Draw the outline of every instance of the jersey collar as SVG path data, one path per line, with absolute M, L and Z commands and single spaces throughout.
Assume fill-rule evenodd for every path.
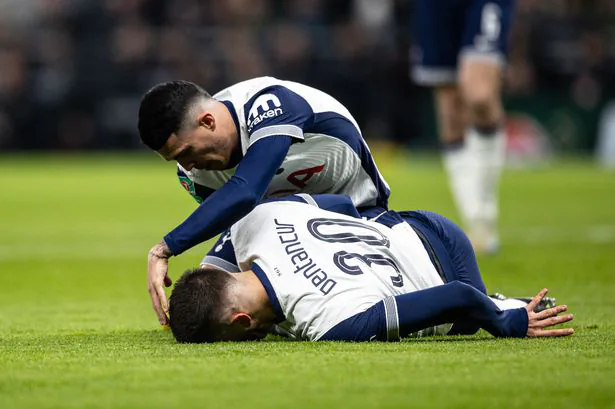
M 233 105 L 229 100 L 225 100 L 220 101 L 227 109 L 231 115 L 232 118 L 235 125 L 236 130 L 236 134 L 239 142 L 239 149 L 231 155 L 229 166 L 231 168 L 235 167 L 239 163 L 243 156 L 241 145 L 241 130 L 237 114 Z
M 252 270 L 260 281 L 264 288 L 266 292 L 272 306 L 274 312 L 276 316 L 276 324 L 285 321 L 285 317 L 282 310 L 276 294 L 274 289 L 270 282 L 270 281 L 266 274 L 259 265 L 254 262 L 251 267 Z
M 236 131 L 239 138 L 240 136 L 240 127 L 238 117 L 233 105 L 230 101 L 225 100 L 221 101 L 218 101 L 225 105 L 231 115 L 236 128 Z

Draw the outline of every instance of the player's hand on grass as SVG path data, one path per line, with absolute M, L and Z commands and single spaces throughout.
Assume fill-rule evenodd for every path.
M 548 329 L 550 327 L 571 321 L 574 318 L 572 314 L 557 316 L 568 309 L 566 305 L 557 306 L 535 313 L 534 309 L 546 295 L 549 290 L 545 288 L 536 295 L 526 307 L 528 315 L 528 326 L 527 337 L 547 337 L 566 336 L 574 333 L 574 329 L 570 328 Z
M 168 259 L 172 254 L 166 243 L 163 241 L 151 248 L 148 254 L 148 291 L 152 300 L 152 304 L 161 325 L 168 325 L 167 311 L 168 313 L 168 303 L 165 292 L 164 286 L 168 287 L 172 285 L 172 280 L 167 276 L 168 268 Z

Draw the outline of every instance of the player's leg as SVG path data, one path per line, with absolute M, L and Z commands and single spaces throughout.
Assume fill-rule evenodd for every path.
M 443 216 L 428 211 L 417 211 L 413 212 L 399 212 L 405 221 L 413 227 L 423 242 L 434 263 L 445 282 L 461 281 L 474 287 L 486 295 L 486 288 L 481 276 L 470 241 L 460 228 Z M 454 323 L 448 334 L 453 335 L 470 335 L 475 333 L 479 330 L 478 326 L 460 320 Z
M 461 228 L 444 216 L 429 211 L 416 211 L 412 212 L 400 212 L 401 216 L 410 224 L 423 240 L 427 250 L 435 265 L 439 266 L 440 272 L 446 282 L 460 281 L 472 286 L 485 294 L 487 293 L 477 262 L 473 248 L 468 238 Z M 458 320 L 448 333 L 449 335 L 472 334 L 480 329 L 475 325 Z M 508 298 L 490 298 L 502 310 L 524 307 L 528 303 L 518 299 Z
M 478 202 L 480 194 L 477 184 L 477 170 L 474 164 L 474 156 L 464 141 L 467 127 L 466 108 L 458 85 L 457 70 L 458 57 L 461 51 L 466 7 L 467 1 L 446 1 L 418 0 L 416 4 L 415 17 L 415 46 L 413 54 L 413 66 L 412 77 L 418 84 L 432 87 L 437 118 L 439 138 L 442 146 L 443 161 L 455 203 L 464 223 L 468 224 L 472 217 L 480 206 Z
M 463 60 L 460 69 L 460 84 L 468 118 L 468 127 L 466 128 L 463 147 L 458 154 L 459 160 L 448 160 L 449 176 L 458 207 L 475 249 L 480 252 L 492 252 L 497 250 L 499 243 L 497 230 L 498 210 L 498 187 L 505 156 L 505 135 L 501 126 L 502 120 L 502 109 L 499 95 L 501 68 L 488 62 L 476 60 Z
M 506 46 L 514 0 L 474 0 L 466 11 L 463 47 L 460 57 L 458 82 L 460 91 L 466 111 L 468 125 L 465 131 L 464 148 L 467 158 L 466 169 L 456 171 L 457 178 L 465 178 L 464 184 L 472 186 L 463 195 L 457 194 L 458 199 L 464 202 L 459 207 L 475 249 L 482 252 L 491 252 L 497 250 L 499 243 L 497 231 L 498 209 L 498 187 L 505 156 L 505 135 L 503 129 L 503 112 L 501 98 L 502 78 Z
M 467 124 L 465 106 L 461 94 L 457 85 L 442 85 L 434 88 L 434 94 L 438 123 L 439 136 L 442 148 L 442 159 L 456 207 L 465 225 L 469 225 L 472 217 L 480 207 L 479 200 L 480 195 L 477 180 L 477 170 L 474 160 L 474 155 L 465 140 Z
M 460 227 L 444 216 L 428 211 L 414 211 L 410 212 L 400 212 L 401 216 L 416 230 L 420 231 L 428 242 L 437 260 L 437 264 L 441 266 L 441 272 L 446 282 L 455 281 L 461 281 L 474 287 L 486 295 L 486 288 L 479 269 L 473 248 L 467 236 Z
M 411 75 L 414 81 L 418 84 L 431 87 L 456 83 L 458 55 L 462 45 L 462 29 L 461 2 L 457 0 L 416 0 L 413 18 L 413 44 L 410 57 L 412 65 L 411 70 Z
M 462 96 L 456 84 L 443 84 L 435 86 L 433 92 L 437 118 L 439 135 L 444 147 L 453 150 L 463 143 L 464 134 L 466 126 L 466 120 Z
M 477 264 L 476 258 L 470 241 L 463 231 L 455 224 L 444 216 L 429 211 L 406 211 L 398 213 L 415 231 L 419 236 L 444 282 L 459 281 L 474 287 L 485 295 L 487 291 Z
M 474 287 L 483 293 L 487 294 L 486 288 L 481 275 L 472 245 L 464 232 L 461 228 L 444 216 L 429 211 L 413 211 L 409 212 L 399 212 L 400 216 L 417 232 L 439 273 L 443 278 L 445 282 L 460 281 Z M 531 297 L 505 297 L 500 294 L 488 296 L 494 304 L 501 310 L 523 308 L 531 301 Z M 470 335 L 479 330 L 476 325 L 466 322 L 462 319 L 454 323 L 447 335 Z M 550 297 L 544 297 L 534 311 L 538 312 L 555 306 L 555 299 Z

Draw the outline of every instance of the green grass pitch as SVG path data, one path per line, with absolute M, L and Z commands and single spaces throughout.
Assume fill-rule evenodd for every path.
M 169 332 L 159 329 L 146 290 L 146 251 L 193 209 L 196 203 L 180 188 L 172 166 L 151 155 L 89 157 L 1 156 L 0 165 L 0 409 L 41 408 L 340 408 L 406 408 L 410 407 L 485 408 L 615 408 L 615 174 L 602 171 L 583 161 L 564 161 L 539 170 L 507 171 L 502 182 L 502 250 L 499 255 L 479 259 L 489 290 L 516 295 L 532 295 L 545 286 L 575 314 L 575 336 L 564 339 L 497 340 L 484 333 L 471 337 L 409 340 L 393 344 L 295 343 L 277 339 L 241 344 L 177 345 Z M 393 190 L 392 209 L 424 208 L 456 218 L 444 175 L 435 158 L 399 157 L 378 160 Z M 176 279 L 185 268 L 196 265 L 209 246 L 204 245 L 171 262 L 171 277 Z

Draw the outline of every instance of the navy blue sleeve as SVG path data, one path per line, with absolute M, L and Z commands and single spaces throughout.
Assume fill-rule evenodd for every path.
M 265 88 L 251 98 L 244 106 L 245 118 L 250 141 L 250 146 L 258 141 L 271 136 L 285 135 L 293 138 L 293 142 L 299 142 L 304 140 L 303 132 L 305 128 L 312 125 L 314 116 L 312 108 L 303 97 L 285 87 L 277 85 Z
M 305 203 L 312 205 L 319 208 L 337 213 L 359 218 L 361 217 L 349 196 L 340 194 L 321 194 L 311 195 L 303 193 L 281 197 L 269 198 L 262 202 L 265 203 L 283 201 L 291 201 Z
M 337 213 L 351 216 L 357 218 L 362 218 L 351 199 L 348 195 L 324 194 L 320 194 L 312 196 L 319 208 L 320 208 Z
M 215 236 L 249 213 L 262 198 L 275 173 L 287 155 L 292 139 L 286 135 L 273 138 L 266 138 L 254 144 L 247 150 L 246 154 L 239 164 L 235 173 L 221 188 L 213 193 L 181 224 L 165 236 L 164 240 L 174 255 L 178 255 L 194 246 Z
M 185 190 L 200 204 L 212 194 L 216 190 L 198 184 L 192 181 L 184 171 L 178 166 L 177 173 L 180 183 Z
M 229 228 L 226 231 L 222 233 L 215 244 L 201 262 L 201 264 L 208 264 L 219 268 L 230 273 L 240 272 L 236 258 L 233 244 L 231 238 L 231 232 Z
M 324 335 L 320 340 L 340 340 L 363 341 L 371 340 L 394 341 L 425 328 L 448 323 L 462 322 L 466 324 L 473 324 L 497 337 L 526 337 L 528 325 L 527 311 L 523 308 L 502 311 L 485 295 L 470 285 L 457 281 L 419 291 L 388 298 L 365 311 L 338 324 Z

